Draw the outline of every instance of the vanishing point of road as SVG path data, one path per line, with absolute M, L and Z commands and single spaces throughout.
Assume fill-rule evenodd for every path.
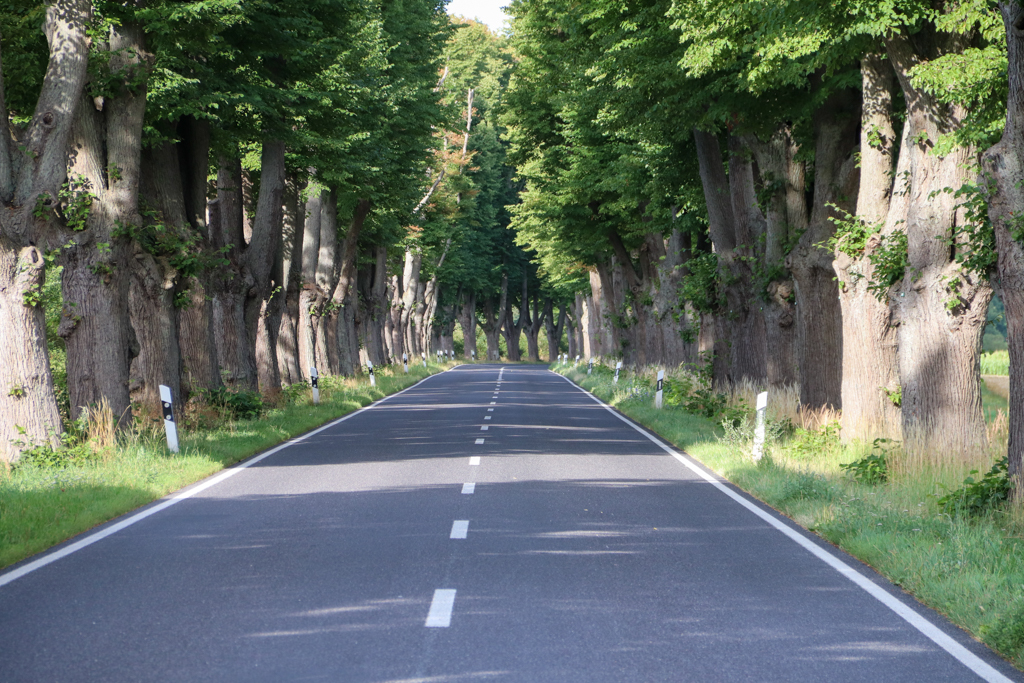
M 0 682 L 82 681 L 328 681 L 342 683 L 716 681 L 887 681 L 912 682 L 1024 680 L 1013 668 L 866 567 L 732 487 L 554 373 L 537 366 L 470 365 L 448 371 L 0 573 Z

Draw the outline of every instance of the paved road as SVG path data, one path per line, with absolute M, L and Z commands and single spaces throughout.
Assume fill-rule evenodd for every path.
M 321 431 L 82 549 L 0 585 L 0 681 L 335 681 L 339 682 L 604 681 L 982 681 L 970 668 L 769 521 L 806 543 L 810 536 L 772 514 L 763 519 L 560 377 L 538 367 L 489 365 L 456 368 Z M 992 680 L 1022 680 L 1016 672 L 929 611 L 912 606 L 925 628 L 940 628 Z M 840 557 L 898 605 L 914 605 L 894 588 L 853 560 L 827 549 L 827 557 Z

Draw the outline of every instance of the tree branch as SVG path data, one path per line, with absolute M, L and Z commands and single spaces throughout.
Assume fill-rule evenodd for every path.
M 14 202 L 19 205 L 30 203 L 33 196 L 42 191 L 56 192 L 66 176 L 67 145 L 76 109 L 86 77 L 88 54 L 87 40 L 85 28 L 91 12 L 91 0 L 57 0 L 47 10 L 46 30 L 50 47 L 50 59 L 35 111 L 25 138 L 28 157 L 22 167 L 15 187 Z

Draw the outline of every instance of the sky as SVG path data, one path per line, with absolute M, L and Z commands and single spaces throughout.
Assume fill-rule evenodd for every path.
M 506 16 L 502 10 L 502 6 L 510 4 L 511 0 L 451 0 L 447 7 L 447 11 L 450 15 L 476 19 L 488 25 L 493 31 L 498 32 L 502 29 Z

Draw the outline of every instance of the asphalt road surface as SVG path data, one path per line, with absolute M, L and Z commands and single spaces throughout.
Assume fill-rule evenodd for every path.
M 1022 681 L 1014 669 L 872 572 L 656 442 L 567 381 L 541 367 L 482 365 L 457 367 L 297 441 L 94 532 L 0 574 L 0 681 L 326 681 L 339 682 L 612 681 Z

